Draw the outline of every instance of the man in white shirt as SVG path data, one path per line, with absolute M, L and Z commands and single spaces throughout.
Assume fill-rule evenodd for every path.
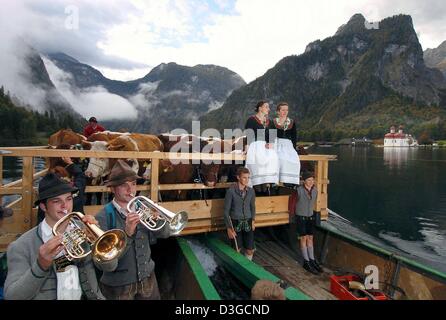
M 62 234 L 53 237 L 52 229 L 56 222 L 72 211 L 73 203 L 73 195 L 78 189 L 65 182 L 52 172 L 43 177 L 39 184 L 39 196 L 36 203 L 45 214 L 45 219 L 37 226 L 31 229 L 9 245 L 7 253 L 8 274 L 5 282 L 4 293 L 5 299 L 15 299 L 26 300 L 30 299 L 69 300 L 92 299 L 105 299 L 99 288 L 91 255 L 79 261 L 69 261 L 65 256 L 64 246 L 62 244 Z M 87 215 L 81 220 L 85 223 L 97 224 L 96 218 Z

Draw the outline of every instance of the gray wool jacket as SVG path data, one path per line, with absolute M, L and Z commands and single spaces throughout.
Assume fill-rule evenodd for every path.
M 114 287 L 127 285 L 141 281 L 150 276 L 154 270 L 155 264 L 151 257 L 151 252 L 150 243 L 157 238 L 166 238 L 170 236 L 170 231 L 167 223 L 161 230 L 154 232 L 150 231 L 140 223 L 137 226 L 135 234 L 131 237 L 127 237 L 127 244 L 124 252 L 120 258 L 116 260 L 98 265 L 98 268 L 102 270 L 103 274 L 100 281 L 106 285 Z M 110 230 L 111 228 L 107 219 L 105 207 L 94 217 L 97 219 L 102 230 Z M 125 216 L 121 213 L 113 206 L 115 218 L 115 228 L 125 230 Z
M 231 218 L 235 220 L 246 219 L 251 219 L 255 220 L 256 213 L 255 200 L 255 193 L 253 188 L 247 187 L 247 192 L 244 199 L 242 197 L 240 191 L 238 187 L 238 183 L 236 183 L 228 188 L 226 193 L 224 205 L 224 219 L 226 227 L 231 228 L 230 219 Z
M 40 246 L 44 243 L 42 239 L 40 224 L 25 233 L 9 245 L 7 251 L 7 262 L 8 270 L 4 288 L 4 296 L 6 300 L 57 300 L 57 281 L 56 272 L 54 266 L 48 270 L 43 270 L 39 265 L 37 261 Z M 90 255 L 86 258 L 76 263 L 79 273 L 79 279 L 84 297 L 90 300 L 105 300 L 99 288 L 94 266 Z
M 317 200 L 317 196 L 318 192 L 316 187 L 313 187 L 310 194 L 307 192 L 303 184 L 297 188 L 297 193 L 298 199 L 295 211 L 295 214 L 299 216 L 310 217 L 314 216 L 313 215 L 313 211 L 315 204 Z

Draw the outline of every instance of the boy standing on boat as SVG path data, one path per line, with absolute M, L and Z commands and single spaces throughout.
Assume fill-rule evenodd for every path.
M 318 274 L 324 272 L 314 257 L 313 237 L 315 224 L 315 216 L 313 210 L 317 197 L 318 192 L 314 184 L 314 176 L 311 172 L 305 171 L 302 176 L 304 183 L 297 188 L 297 201 L 295 209 L 295 219 L 297 226 L 297 231 L 300 243 L 300 248 L 304 259 L 303 268 L 308 271 L 314 274 Z
M 54 224 L 68 213 L 72 212 L 73 202 L 73 194 L 77 189 L 61 179 L 52 172 L 43 177 L 39 184 L 39 196 L 36 204 L 43 210 L 45 217 L 41 223 L 24 234 L 8 246 L 7 257 L 8 272 L 5 284 L 4 293 L 5 299 L 18 300 L 58 300 L 105 299 L 100 291 L 93 262 L 90 255 L 80 261 L 72 262 L 65 257 L 61 234 L 53 237 L 52 230 Z M 82 218 L 83 223 L 97 224 L 96 218 L 87 215 Z
M 234 239 L 238 251 L 240 252 L 241 248 L 244 248 L 246 257 L 250 260 L 252 260 L 254 252 L 254 241 L 255 219 L 256 212 L 255 205 L 255 193 L 253 189 L 248 186 L 250 177 L 250 171 L 246 168 L 240 167 L 237 172 L 237 178 L 238 182 L 229 188 L 226 193 L 224 207 L 224 219 L 229 239 Z
M 139 178 L 126 162 L 119 159 L 112 169 L 109 178 L 105 184 L 110 187 L 114 197 L 96 216 L 101 229 L 105 231 L 117 228 L 125 231 L 127 235 L 127 246 L 124 253 L 117 261 L 115 260 L 106 265 L 98 266 L 103 272 L 100 282 L 102 292 L 108 300 L 160 300 L 160 294 L 154 270 L 155 264 L 151 257 L 151 250 L 150 246 L 152 237 L 165 238 L 170 236 L 168 224 L 158 231 L 154 232 L 150 231 L 140 223 L 140 217 L 135 211 L 127 212 L 127 205 L 136 196 L 136 180 Z

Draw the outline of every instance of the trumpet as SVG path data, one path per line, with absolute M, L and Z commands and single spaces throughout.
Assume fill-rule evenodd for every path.
M 150 199 L 144 196 L 136 196 L 127 204 L 127 210 L 130 212 L 135 211 L 139 215 L 140 221 L 146 228 L 152 231 L 156 231 L 162 229 L 167 222 L 171 235 L 178 235 L 185 227 L 188 221 L 188 213 L 185 211 L 181 211 L 177 213 L 172 212 L 165 208 L 157 204 Z
M 123 254 L 127 241 L 127 237 L 124 231 L 118 229 L 114 229 L 104 232 L 97 225 L 82 222 L 83 214 L 79 212 L 73 212 L 66 215 L 58 221 L 57 221 L 52 230 L 54 236 L 60 234 L 58 229 L 65 226 L 65 230 L 62 237 L 62 243 L 66 252 L 66 258 L 70 261 L 84 258 L 91 254 L 96 261 L 103 262 L 117 259 Z

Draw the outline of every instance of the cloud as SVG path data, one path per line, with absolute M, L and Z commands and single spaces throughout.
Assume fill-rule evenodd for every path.
M 158 82 L 154 82 L 140 83 L 138 93 L 128 98 L 130 102 L 139 110 L 147 114 L 149 112 L 153 111 L 152 109 L 160 104 L 161 102 L 160 100 L 154 93 L 159 84 L 159 80 Z
M 92 2 L 84 0 L 74 2 L 78 13 L 78 28 L 68 28 L 76 10 L 70 11 L 73 0 L 14 1 L 9 0 L 2 2 L 1 25 L 8 24 L 7 30 L 26 35 L 34 46 L 42 51 L 61 51 L 97 68 L 109 76 L 125 80 L 141 77 L 142 73 L 163 62 L 176 62 L 183 65 L 210 64 L 225 66 L 241 75 L 248 82 L 262 75 L 285 56 L 303 53 L 307 44 L 317 39 L 323 39 L 330 36 L 355 13 L 362 13 L 369 21 L 376 21 L 395 14 L 403 13 L 412 15 L 423 48 L 436 47 L 446 38 L 446 5 L 443 0 L 429 0 L 422 2 L 415 0 L 337 0 L 317 0 L 309 2 L 301 0 L 207 0 L 156 0 L 107 1 L 103 0 Z
M 86 118 L 94 116 L 102 120 L 125 119 L 135 119 L 137 115 L 137 112 L 134 106 L 126 99 L 118 95 L 112 94 L 102 87 L 91 87 L 83 89 L 75 88 L 70 85 L 71 74 L 65 72 L 60 69 L 50 60 L 46 58 L 43 58 L 46 69 L 47 69 L 51 79 L 60 93 L 66 98 L 76 111 Z
M 134 6 L 123 1 L 102 1 L 92 2 L 83 0 L 74 2 L 70 0 L 47 0 L 43 1 L 25 0 L 14 1 L 8 0 L 2 2 L 2 9 L 0 15 L 0 24 L 2 30 L 24 38 L 31 45 L 41 52 L 63 52 L 93 66 L 106 67 L 117 69 L 145 68 L 148 64 L 132 61 L 127 58 L 104 54 L 96 45 L 105 35 L 105 31 L 117 24 L 125 23 L 129 14 L 137 11 Z
M 5 90 L 10 92 L 12 96 L 19 99 L 20 104 L 33 106 L 36 110 L 45 111 L 45 104 L 47 95 L 46 91 L 32 83 L 31 82 L 31 70 L 25 62 L 28 56 L 32 53 L 30 47 L 25 44 L 22 39 L 14 38 L 9 33 L 5 33 L 0 42 L 0 86 L 4 86 Z
M 444 40 L 446 5 L 440 0 L 432 0 L 421 3 L 414 0 L 400 0 L 392 2 L 381 0 L 359 0 L 353 1 L 345 0 L 333 1 L 323 0 L 308 2 L 289 0 L 257 0 L 254 5 L 252 0 L 226 1 L 226 8 L 221 1 L 207 2 L 213 4 L 201 9 L 208 10 L 208 18 L 200 22 L 198 27 L 195 11 L 199 11 L 195 1 L 186 6 L 182 1 L 162 1 L 155 7 L 152 3 L 139 8 L 150 13 L 135 16 L 124 24 L 117 25 L 106 33 L 106 38 L 98 44 L 106 53 L 121 56 L 126 56 L 136 61 L 149 61 L 153 64 L 174 61 L 180 64 L 192 66 L 198 64 L 215 64 L 224 66 L 238 73 L 248 82 L 262 75 L 285 56 L 303 53 L 307 44 L 317 39 L 323 39 L 333 35 L 341 24 L 345 24 L 354 13 L 363 13 L 369 21 L 377 21 L 392 15 L 402 13 L 411 14 L 423 47 L 437 45 Z M 166 18 L 165 24 L 161 23 L 161 16 Z M 164 14 L 165 10 L 170 10 L 168 14 Z M 159 17 L 154 19 L 156 11 Z

